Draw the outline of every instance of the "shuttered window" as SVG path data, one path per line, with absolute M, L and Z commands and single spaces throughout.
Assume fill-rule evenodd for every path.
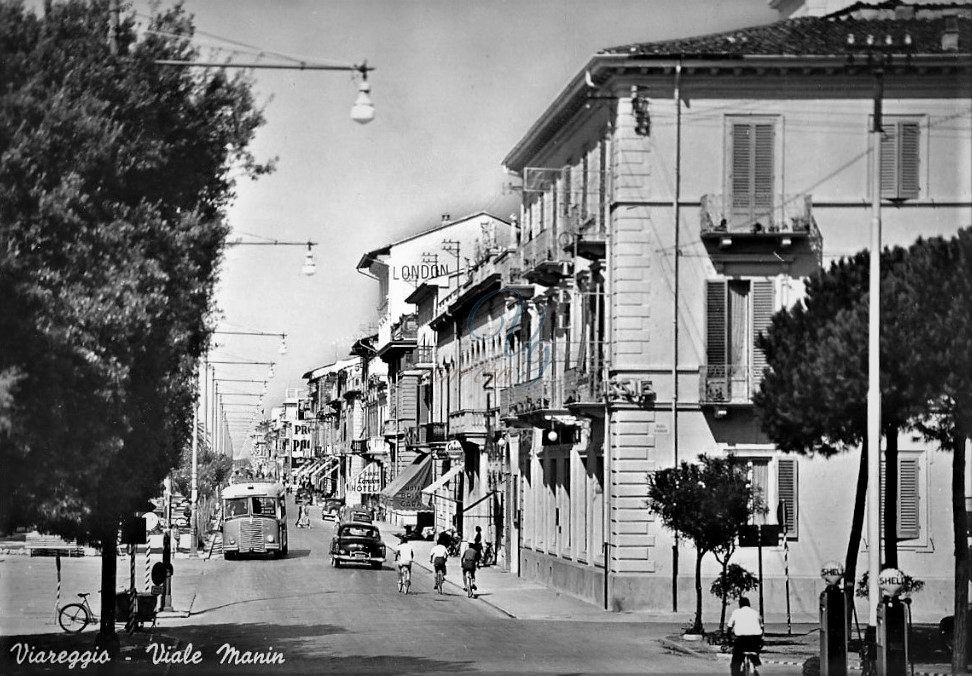
M 896 200 L 917 198 L 919 194 L 920 148 L 920 122 L 916 119 L 892 118 L 882 120 L 883 131 L 880 152 L 881 196 L 886 199 Z
M 775 185 L 775 167 L 776 121 L 771 119 L 745 120 L 737 118 L 730 123 L 730 141 L 729 182 L 732 225 L 738 228 L 751 228 L 758 222 L 767 227 L 770 223 L 773 207 L 773 196 Z
M 788 458 L 780 458 L 777 463 L 778 499 L 778 505 L 783 508 L 778 515 L 783 517 L 780 523 L 789 539 L 794 539 L 798 538 L 799 516 L 798 485 L 798 465 L 796 459 Z
M 766 365 L 765 353 L 754 345 L 756 336 L 767 330 L 776 309 L 776 296 L 774 284 L 771 280 L 735 280 L 707 280 L 706 297 L 706 347 L 707 391 L 715 400 L 747 401 L 760 382 Z
M 897 525 L 897 536 L 899 540 L 914 540 L 921 538 L 920 505 L 920 463 L 917 457 L 899 457 Z M 883 533 L 885 493 L 884 479 L 885 473 L 885 464 L 882 459 L 881 466 L 880 507 L 881 519 L 881 528 Z

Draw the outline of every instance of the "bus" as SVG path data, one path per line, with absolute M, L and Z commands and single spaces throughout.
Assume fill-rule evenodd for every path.
M 222 537 L 223 554 L 225 559 L 233 559 L 242 554 L 269 553 L 280 559 L 288 554 L 288 542 L 285 489 L 281 484 L 251 481 L 230 485 L 223 490 Z

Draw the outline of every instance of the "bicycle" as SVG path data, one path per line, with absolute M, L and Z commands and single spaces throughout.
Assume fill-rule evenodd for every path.
M 757 658 L 758 654 L 754 652 L 747 651 L 743 653 L 742 676 L 758 676 L 756 665 L 754 660 Z
M 495 553 L 491 542 L 487 542 L 484 547 L 482 554 L 480 565 L 482 567 L 490 566 L 495 564 Z
M 467 570 L 463 572 L 463 578 L 464 588 L 466 589 L 468 598 L 475 598 L 475 578 L 472 571 Z
M 87 600 L 90 593 L 77 593 L 81 599 L 81 603 L 72 603 L 61 607 L 58 613 L 58 620 L 59 624 L 64 631 L 70 633 L 77 633 L 81 631 L 90 623 L 97 622 L 98 619 L 93 612 Z
M 437 569 L 435 575 L 435 587 L 440 595 L 444 593 L 443 589 L 445 576 L 441 569 Z
M 411 575 L 410 573 L 411 569 L 409 565 L 401 565 L 399 568 L 399 572 L 398 589 L 400 593 L 408 594 L 411 581 Z

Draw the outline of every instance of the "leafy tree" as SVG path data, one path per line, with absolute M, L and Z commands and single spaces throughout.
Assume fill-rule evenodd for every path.
M 740 528 L 747 523 L 753 511 L 760 508 L 760 502 L 750 486 L 746 469 L 734 456 L 716 457 L 700 454 L 698 464 L 691 464 L 684 461 L 678 466 L 659 470 L 648 477 L 648 508 L 661 518 L 665 526 L 680 533 L 693 542 L 696 549 L 695 582 L 696 596 L 696 611 L 692 633 L 703 633 L 701 563 L 706 553 L 730 551 Z
M 717 578 L 710 587 L 710 592 L 722 601 L 719 630 L 721 634 L 724 630 L 726 610 L 729 601 L 737 599 L 747 592 L 757 589 L 759 585 L 758 578 L 741 566 L 727 562 Z
M 100 545 L 102 552 L 102 646 L 117 649 L 114 626 L 115 548 L 118 520 L 153 496 L 163 477 L 176 465 L 190 435 L 196 363 L 209 336 L 206 321 L 227 229 L 222 218 L 233 193 L 233 173 L 254 176 L 266 171 L 246 149 L 262 119 L 245 76 L 229 77 L 220 69 L 200 72 L 154 65 L 157 59 L 193 60 L 192 23 L 179 7 L 159 14 L 139 40 L 130 17 L 119 25 L 117 56 L 107 46 L 108 1 L 46 3 L 41 18 L 18 2 L 0 3 L 0 221 L 0 427 L 0 526 L 32 525 L 41 530 Z

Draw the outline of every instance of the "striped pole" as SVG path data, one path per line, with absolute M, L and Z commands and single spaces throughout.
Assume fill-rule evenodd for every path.
M 136 570 L 135 561 L 136 545 L 133 544 L 129 546 L 131 587 L 130 594 L 130 614 L 126 628 L 129 634 L 133 634 L 136 626 L 137 610 L 137 590 L 134 583 L 135 581 Z
M 146 541 L 145 548 L 145 592 L 151 592 L 151 555 L 149 543 Z
M 783 516 L 784 565 L 785 579 L 785 585 L 787 612 L 787 634 L 792 636 L 790 598 L 790 586 L 788 566 L 788 531 L 787 527 L 789 519 L 788 516 L 788 507 L 786 503 L 781 501 Z
M 61 583 L 61 560 L 60 553 L 56 551 L 56 564 L 57 582 L 56 599 L 54 616 L 55 614 L 55 625 L 58 621 L 58 617 L 60 609 Z

